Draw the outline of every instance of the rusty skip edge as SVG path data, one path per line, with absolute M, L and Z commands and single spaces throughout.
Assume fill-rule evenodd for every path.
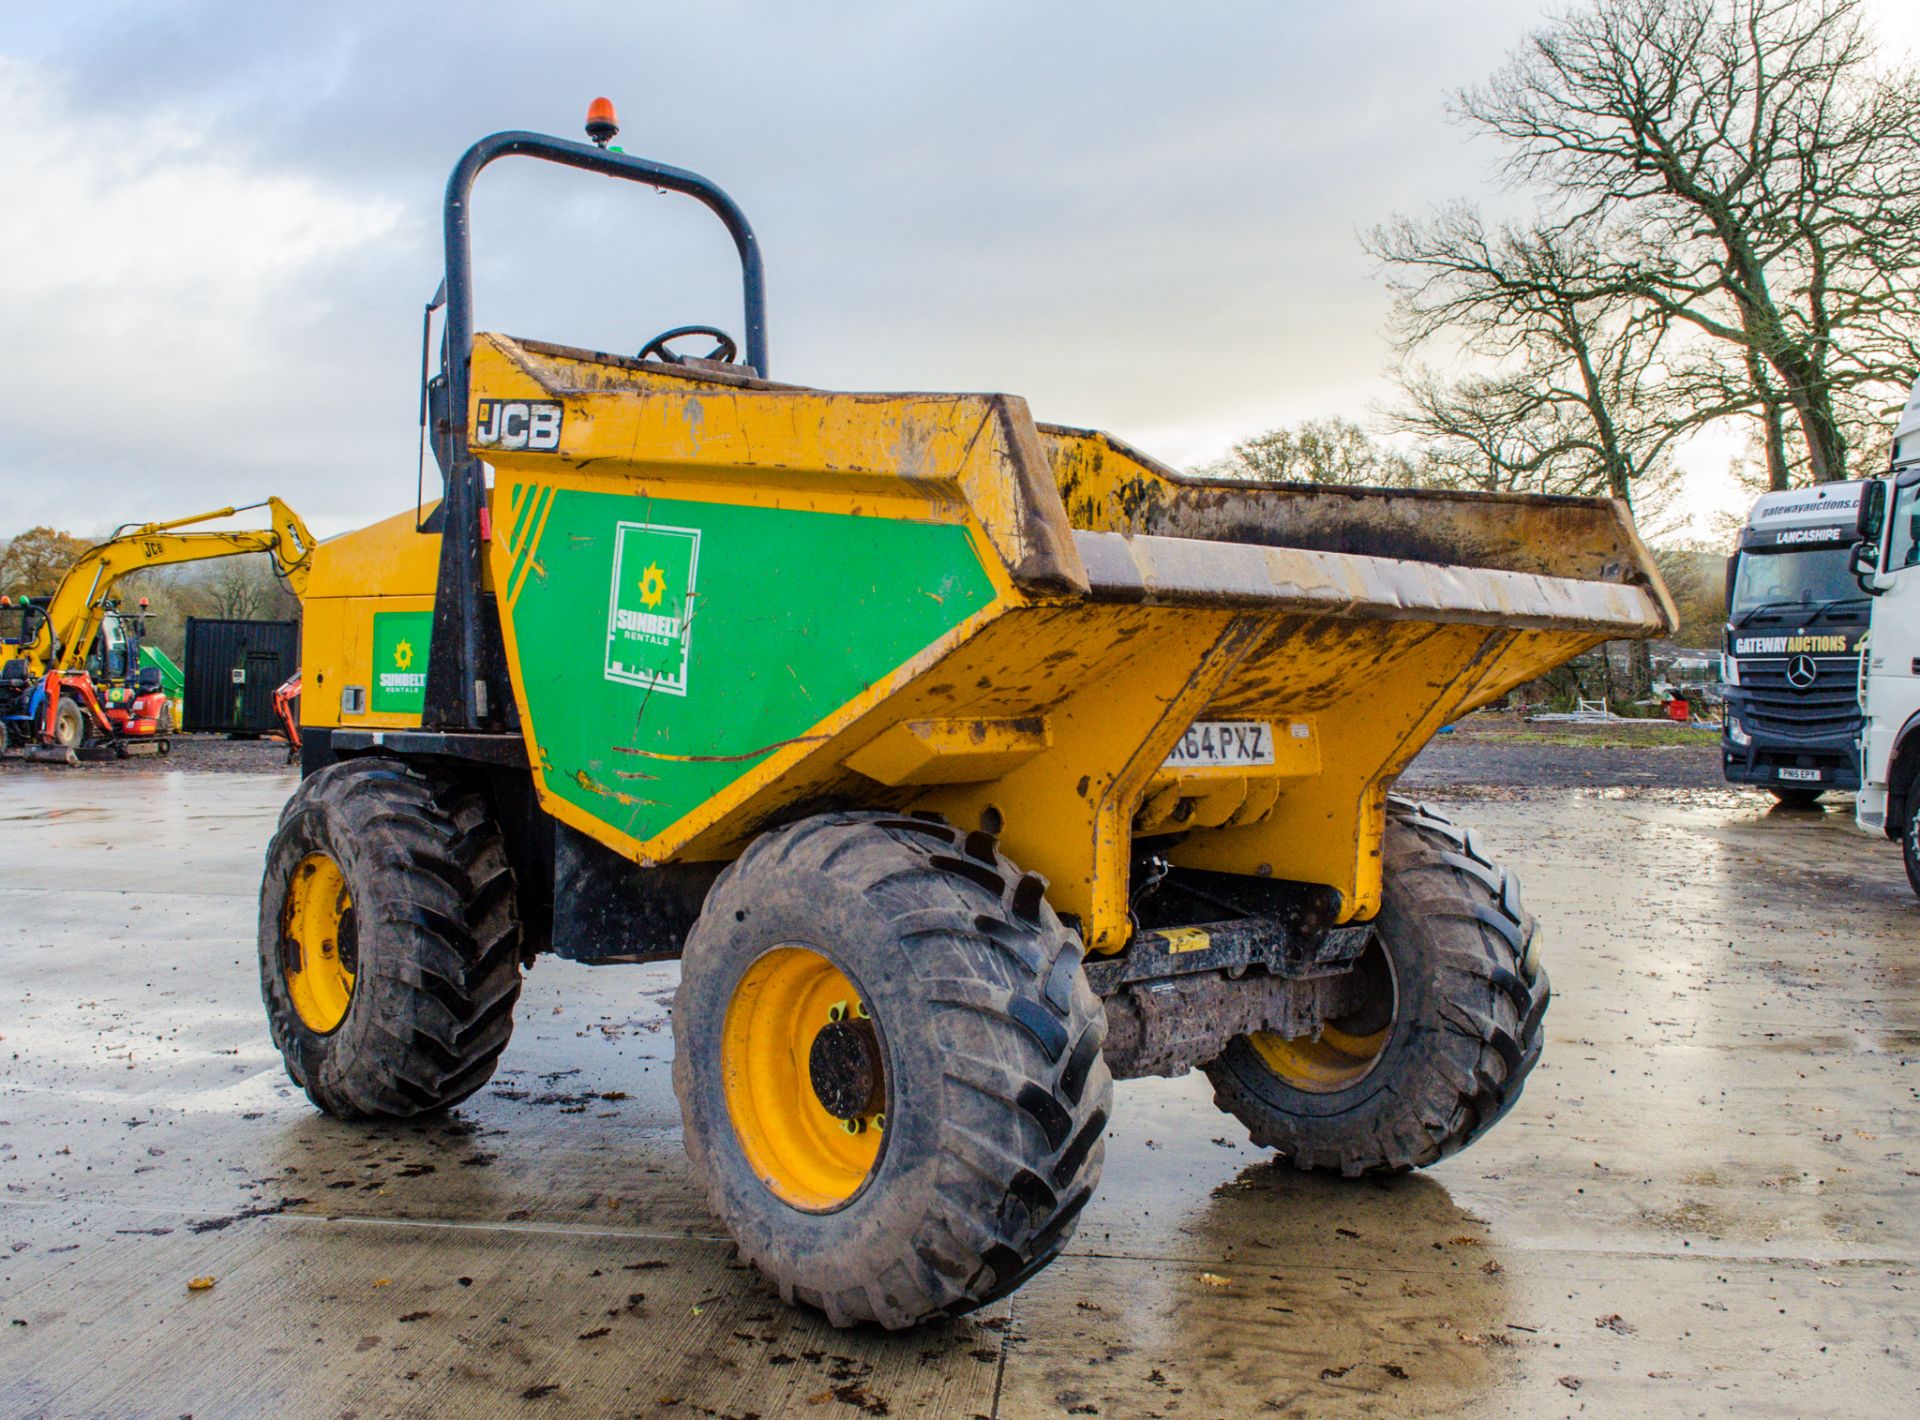
M 1661 606 L 1646 588 L 1626 584 L 1590 582 L 1532 574 L 1401 561 L 1383 558 L 1152 536 L 1077 532 L 1074 537 L 1096 599 L 1167 605 L 1267 608 L 1341 614 L 1364 619 L 1413 619 L 1534 629 L 1595 631 L 1621 637 L 1652 637 L 1667 629 Z

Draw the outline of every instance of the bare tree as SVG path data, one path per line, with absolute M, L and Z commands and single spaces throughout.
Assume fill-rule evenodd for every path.
M 1739 408 L 1738 400 L 1701 400 L 1697 381 L 1677 376 L 1664 359 L 1671 323 L 1621 290 L 1592 225 L 1533 224 L 1489 228 L 1475 210 L 1456 204 L 1424 222 L 1400 217 L 1368 234 L 1366 247 L 1388 265 L 1395 298 L 1394 340 L 1410 361 L 1439 345 L 1450 355 L 1475 358 L 1482 370 L 1453 379 L 1411 362 L 1400 371 L 1403 401 L 1389 416 L 1394 426 L 1421 439 L 1433 463 L 1475 470 L 1480 486 L 1555 493 L 1606 494 L 1632 502 L 1665 474 L 1672 445 L 1700 424 Z
M 1279 427 L 1235 444 L 1227 456 L 1197 470 L 1209 476 L 1277 481 L 1327 483 L 1352 486 L 1393 487 L 1421 486 L 1425 481 L 1420 463 L 1373 437 L 1363 425 L 1335 417 L 1306 420 L 1296 425 Z
M 209 586 L 219 608 L 219 615 L 226 618 L 245 619 L 254 617 L 260 609 L 264 591 L 249 558 L 235 558 L 222 561 L 210 579 Z
M 1510 145 L 1505 170 L 1515 183 L 1550 190 L 1568 227 L 1601 231 L 1615 289 L 1739 352 L 1747 411 L 1762 420 L 1774 486 L 1784 486 L 1790 473 L 1782 413 L 1792 409 L 1815 482 L 1846 477 L 1849 419 L 1885 400 L 1920 369 L 1920 143 L 1920 83 L 1911 69 L 1881 70 L 1858 0 L 1600 0 L 1537 31 L 1491 83 L 1458 97 L 1465 119 Z
M 218 607 L 219 616 L 242 619 L 293 619 L 300 615 L 299 601 L 279 578 L 266 556 L 257 554 L 223 559 L 210 564 L 211 570 L 205 585 Z

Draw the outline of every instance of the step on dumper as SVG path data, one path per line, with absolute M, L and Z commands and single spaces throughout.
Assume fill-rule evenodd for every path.
M 320 546 L 306 594 L 305 780 L 271 850 L 262 906 L 262 975 L 277 1043 L 316 1102 L 341 1115 L 406 1114 L 451 1103 L 485 1083 L 506 1040 L 520 968 L 545 951 L 591 963 L 682 958 L 674 1066 L 688 1143 L 716 1213 L 781 1292 L 842 1322 L 910 1323 L 999 1297 L 1060 1252 L 1097 1178 L 1113 1077 L 1206 1068 L 1220 1104 L 1296 1165 L 1354 1173 L 1424 1165 L 1472 1141 L 1510 1106 L 1538 1054 L 1547 986 L 1516 884 L 1446 820 L 1388 797 L 1395 777 L 1442 726 L 1602 641 L 1668 631 L 1673 609 L 1623 507 L 1613 501 L 1267 485 L 1185 477 L 1101 433 L 1040 424 L 1010 395 L 840 394 L 767 380 L 756 246 L 729 220 L 749 271 L 746 360 L 631 359 L 467 330 L 455 178 L 449 204 L 449 341 L 472 358 L 442 371 L 448 498 L 420 533 L 412 513 Z M 598 149 L 507 134 L 516 151 L 632 177 Z

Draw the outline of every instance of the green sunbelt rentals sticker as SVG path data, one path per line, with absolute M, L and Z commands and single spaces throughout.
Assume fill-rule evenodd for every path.
M 376 712 L 421 713 L 424 708 L 427 668 L 433 617 L 430 611 L 376 613 L 373 618 L 373 636 L 371 709 Z
M 617 524 L 611 583 L 604 669 L 606 680 L 645 687 L 676 696 L 686 696 L 700 537 L 700 530 L 621 521 Z

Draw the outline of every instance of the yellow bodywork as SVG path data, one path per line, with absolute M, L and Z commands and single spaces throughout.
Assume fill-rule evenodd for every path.
M 350 715 L 343 712 L 342 688 L 357 684 L 363 691 L 371 678 L 373 616 L 380 611 L 432 612 L 441 538 L 418 530 L 419 517 L 411 510 L 347 535 L 327 540 L 318 547 L 303 604 L 302 677 L 302 726 L 333 728 L 348 724 L 376 729 L 417 728 L 421 715 L 384 712 L 367 706 Z
M 486 584 L 501 624 L 520 724 L 543 808 L 639 864 L 726 859 L 798 806 L 836 804 L 936 811 L 963 827 L 997 830 L 1011 859 L 1050 879 L 1049 897 L 1097 953 L 1119 950 L 1129 937 L 1129 863 L 1134 838 L 1151 834 L 1174 864 L 1333 887 L 1346 921 L 1378 910 L 1386 792 L 1396 776 L 1441 726 L 1604 640 L 1658 635 L 1674 626 L 1673 608 L 1623 505 L 1611 501 L 1224 483 L 1185 477 L 1100 434 L 1035 424 L 1021 400 L 1006 396 L 837 394 L 485 336 L 476 338 L 471 369 L 476 422 L 481 401 L 558 400 L 565 410 L 557 449 L 477 449 L 492 467 Z M 556 492 L 590 493 L 911 522 L 963 530 L 991 594 L 944 634 L 797 733 L 742 755 L 746 771 L 672 821 L 639 827 L 650 769 L 675 758 L 675 746 L 609 728 L 599 756 L 563 762 L 543 740 L 543 713 L 559 690 L 516 637 L 516 607 L 568 551 L 548 531 Z M 365 682 L 372 612 L 431 607 L 438 542 L 406 515 L 320 547 L 307 596 L 308 724 L 406 727 L 418 716 L 343 715 L 337 688 Z M 1270 763 L 1181 767 L 1168 758 L 1195 721 L 1260 722 L 1273 731 Z

